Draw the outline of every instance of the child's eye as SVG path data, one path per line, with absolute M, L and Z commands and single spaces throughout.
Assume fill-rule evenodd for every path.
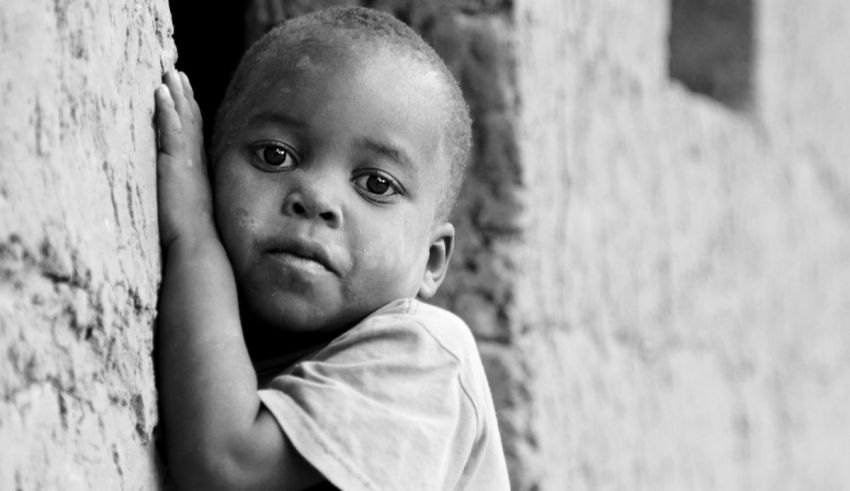
M 289 169 L 297 164 L 299 159 L 297 152 L 291 147 L 279 142 L 263 142 L 254 147 L 253 152 L 255 157 L 262 163 L 263 167 L 270 168 L 277 170 Z
M 393 188 L 390 181 L 382 176 L 375 175 L 371 175 L 366 178 L 366 189 L 370 192 L 375 194 L 382 195 Z
M 401 187 L 390 177 L 374 171 L 371 171 L 355 177 L 353 181 L 356 186 L 369 197 L 381 201 L 385 201 L 393 196 L 401 193 Z

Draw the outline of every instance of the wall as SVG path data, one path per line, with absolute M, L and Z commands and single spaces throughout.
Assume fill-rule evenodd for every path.
M 517 1 L 515 13 L 520 104 L 519 138 L 524 179 L 515 192 L 523 198 L 525 227 L 518 255 L 524 267 L 516 286 L 518 315 L 526 327 L 513 360 L 524 367 L 515 381 L 529 394 L 525 404 L 515 400 L 507 417 L 526 413 L 529 427 L 522 445 L 529 451 L 516 476 L 517 489 L 847 489 L 850 473 L 841 460 L 850 432 L 846 408 L 850 402 L 850 332 L 846 329 L 850 306 L 850 173 L 846 166 L 850 152 L 850 97 L 847 92 L 850 13 L 841 1 L 763 1 L 755 3 L 755 59 L 752 106 L 732 109 L 683 88 L 667 75 L 668 1 L 574 0 L 561 2 Z
M 151 350 L 159 267 L 155 199 L 155 146 L 153 126 L 153 93 L 164 67 L 174 59 L 170 15 L 165 1 L 35 0 L 0 2 L 0 298 L 0 489 L 154 489 L 161 481 L 153 440 L 157 416 Z

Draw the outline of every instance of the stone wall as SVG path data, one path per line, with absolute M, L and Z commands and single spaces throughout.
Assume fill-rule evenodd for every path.
M 155 489 L 161 481 L 153 439 L 157 413 L 151 353 L 159 264 L 155 193 L 155 146 L 153 124 L 153 93 L 163 70 L 174 58 L 167 1 L 34 0 L 0 2 L 0 351 L 0 490 Z

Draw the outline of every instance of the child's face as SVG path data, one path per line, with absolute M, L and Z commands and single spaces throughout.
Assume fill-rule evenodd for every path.
M 417 63 L 384 55 L 356 56 L 347 51 L 304 58 L 294 67 L 262 66 L 234 119 L 239 123 L 228 138 L 232 140 L 214 164 L 214 195 L 218 228 L 234 269 L 243 304 L 257 321 L 289 331 L 335 330 L 347 327 L 393 299 L 434 293 L 422 282 L 448 259 L 433 256 L 450 252 L 453 229 L 435 219 L 446 186 L 447 162 L 442 142 L 443 104 L 435 103 L 433 95 L 441 93 L 436 77 L 428 76 Z

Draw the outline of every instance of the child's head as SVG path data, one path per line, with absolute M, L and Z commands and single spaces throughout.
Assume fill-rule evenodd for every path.
M 243 305 L 257 322 L 294 331 L 336 331 L 346 328 L 389 301 L 404 297 L 431 297 L 442 282 L 452 249 L 454 232 L 446 218 L 462 181 L 471 143 L 468 112 L 457 85 L 438 56 L 410 29 L 386 14 L 357 8 L 326 10 L 290 21 L 267 34 L 246 53 L 229 87 L 217 119 L 211 147 L 216 218 L 221 238 L 232 262 Z

